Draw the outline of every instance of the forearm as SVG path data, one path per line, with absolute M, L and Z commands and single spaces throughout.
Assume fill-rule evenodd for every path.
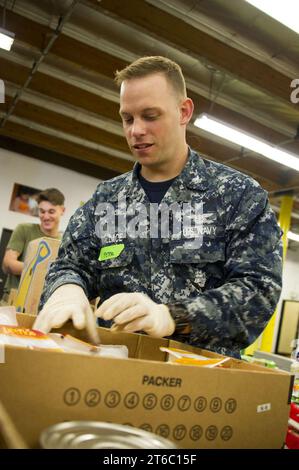
M 9 262 L 5 262 L 4 260 L 2 268 L 4 273 L 6 274 L 21 275 L 22 272 L 24 268 L 24 262 L 16 260 L 10 260 Z
M 244 348 L 253 342 L 263 330 L 274 311 L 278 301 L 281 289 L 279 278 L 275 279 L 264 276 L 262 280 L 247 276 L 247 277 L 231 280 L 219 288 L 208 290 L 195 298 L 169 305 L 171 313 L 176 323 L 188 325 L 179 335 L 176 339 L 225 353 L 225 348 L 237 351 Z
M 54 262 L 52 263 L 46 277 L 44 288 L 40 303 L 40 310 L 44 304 L 57 288 L 65 284 L 73 284 L 80 285 L 89 299 L 95 298 L 97 295 L 97 284 L 96 280 L 97 278 L 96 271 L 90 272 L 86 263 L 82 263 L 79 259 L 75 262 L 73 262 L 67 258 L 59 258 Z

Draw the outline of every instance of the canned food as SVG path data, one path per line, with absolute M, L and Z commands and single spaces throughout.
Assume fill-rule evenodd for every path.
M 144 430 L 125 425 L 111 423 L 92 421 L 71 421 L 56 424 L 44 430 L 41 434 L 40 439 L 41 447 L 45 449 L 175 449 L 176 445 L 169 440 Z

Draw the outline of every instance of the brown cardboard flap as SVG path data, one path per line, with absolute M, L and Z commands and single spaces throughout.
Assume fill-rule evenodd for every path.
M 288 373 L 284 371 L 275 369 L 268 368 L 262 365 L 256 364 L 252 364 L 240 359 L 233 358 L 231 357 L 228 361 L 221 365 L 221 368 L 228 369 L 233 369 L 253 371 L 265 373 L 281 373 L 283 374 Z M 226 356 L 217 353 L 192 346 L 184 343 L 185 344 L 173 340 L 169 340 L 168 348 L 169 347 L 181 349 L 211 358 L 222 358 Z
M 28 448 L 25 442 L 13 423 L 11 419 L 0 401 L 0 449 L 26 449 Z
M 138 346 L 137 353 L 135 358 L 146 360 L 151 360 L 163 362 L 166 362 L 167 357 L 166 353 L 161 351 L 159 347 L 167 347 L 168 343 L 168 340 L 161 338 L 155 338 L 145 335 L 137 334 L 138 342 Z
M 102 344 L 121 345 L 127 345 L 129 353 L 129 357 L 133 358 L 137 357 L 138 345 L 138 335 L 122 332 L 113 332 L 109 329 L 100 327 L 97 327 Z M 60 328 L 51 330 L 54 333 L 67 334 L 89 343 L 89 338 L 86 329 L 80 330 L 76 329 L 71 321 L 69 321 Z M 36 317 L 33 315 L 18 313 L 17 315 L 17 319 L 19 326 L 26 328 L 32 328 Z
M 183 349 L 187 351 L 192 352 L 196 354 L 201 354 L 207 357 L 212 358 L 223 358 L 226 357 L 222 355 L 212 351 L 206 350 L 190 345 L 186 343 L 181 343 L 177 341 L 172 340 L 168 340 L 168 347 L 173 348 Z
M 163 362 L 167 362 L 167 353 L 160 351 L 160 347 L 169 347 L 181 349 L 212 358 L 224 358 L 225 356 L 211 351 L 198 348 L 194 346 L 163 338 L 154 338 L 146 335 L 134 333 L 128 333 L 121 331 L 113 330 L 106 328 L 98 327 L 98 331 L 103 344 L 121 345 L 125 344 L 128 348 L 130 358 Z M 272 373 L 289 374 L 281 370 L 272 369 L 256 364 L 251 364 L 239 359 L 231 358 L 223 364 L 222 368 L 227 369 L 234 369 L 248 371 L 252 371 L 264 373 Z M 51 331 L 63 334 L 68 334 L 84 341 L 90 342 L 86 330 L 79 330 L 74 327 L 72 322 L 69 321 L 59 329 L 54 329 Z M 36 317 L 32 315 L 17 313 L 18 325 L 27 328 L 32 328 L 34 322 Z
M 145 335 L 134 333 L 127 333 L 122 331 L 112 330 L 107 328 L 97 327 L 101 341 L 104 344 L 120 345 L 125 344 L 128 348 L 130 358 L 137 358 L 147 360 L 154 360 L 164 362 L 166 361 L 166 353 L 160 351 L 160 346 L 167 347 L 169 341 L 162 338 L 155 338 Z M 79 330 L 74 327 L 72 322 L 69 321 L 59 329 L 53 329 L 52 332 L 71 335 L 83 341 L 90 342 L 86 330 Z M 36 318 L 34 315 L 18 313 L 17 318 L 19 326 L 31 329 Z
M 36 319 L 36 316 L 27 314 L 19 313 L 17 313 L 17 317 L 18 325 L 21 327 L 28 328 L 32 328 L 33 324 Z

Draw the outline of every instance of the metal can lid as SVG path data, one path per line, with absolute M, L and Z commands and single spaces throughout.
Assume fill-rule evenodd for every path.
M 171 441 L 162 437 L 141 429 L 125 425 L 95 421 L 70 421 L 68 422 L 58 423 L 47 428 L 41 433 L 40 439 L 41 447 L 45 449 L 175 449 L 176 445 Z

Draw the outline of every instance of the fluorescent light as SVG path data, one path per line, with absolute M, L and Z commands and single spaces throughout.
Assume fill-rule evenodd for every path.
M 202 129 L 219 136 L 224 139 L 232 142 L 245 148 L 262 155 L 281 164 L 289 167 L 299 172 L 299 158 L 288 152 L 282 150 L 264 141 L 226 124 L 223 123 L 205 114 L 202 114 L 195 120 L 194 125 Z
M 298 242 L 299 242 L 299 234 L 296 234 L 290 231 L 289 231 L 287 235 L 287 237 L 291 240 Z
M 0 48 L 10 51 L 11 48 L 14 41 L 15 35 L 15 34 L 6 30 L 2 28 L 0 28 Z
M 281 1 L 277 0 L 245 0 L 250 4 L 259 9 L 276 20 L 293 30 L 297 33 L 299 33 L 299 20 L 298 22 L 299 14 L 299 4 L 298 0 L 285 0 Z

